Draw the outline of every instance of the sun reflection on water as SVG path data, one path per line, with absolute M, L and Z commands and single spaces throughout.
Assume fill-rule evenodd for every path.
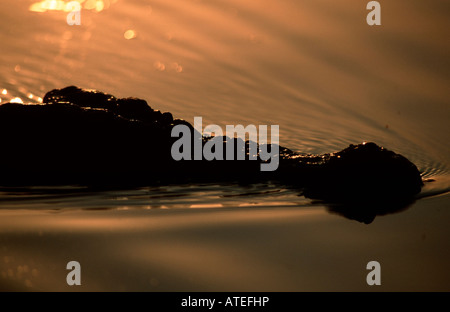
M 124 38 L 128 40 L 133 39 L 137 37 L 137 34 L 135 30 L 130 29 L 126 31 L 125 30 L 124 37 Z
M 16 103 L 23 104 L 23 102 L 21 98 L 20 97 L 16 97 L 12 99 L 11 98 L 10 103 Z
M 98 12 L 102 11 L 109 8 L 111 4 L 117 2 L 117 0 L 44 0 L 37 2 L 33 3 L 29 8 L 30 11 L 35 12 L 58 11 L 69 12 L 74 11 L 73 2 L 78 2 L 81 8 L 88 10 L 92 10 Z
M 42 97 L 38 96 L 37 95 L 30 92 L 26 92 L 26 89 L 22 88 L 19 88 L 18 92 L 10 92 L 5 88 L 4 87 L 0 93 L 2 95 L 6 97 L 0 98 L 0 105 L 7 103 L 27 104 L 30 103 L 42 103 L 43 101 Z M 28 101 L 24 102 L 24 99 Z

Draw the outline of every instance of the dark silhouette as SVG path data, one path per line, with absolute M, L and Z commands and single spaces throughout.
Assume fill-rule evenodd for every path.
M 306 196 L 346 205 L 363 201 L 376 204 L 388 202 L 402 206 L 421 190 L 422 182 L 418 168 L 403 156 L 371 143 L 352 145 L 339 152 L 321 155 L 303 155 L 280 146 L 279 166 L 276 171 L 260 172 L 261 160 L 205 161 L 174 161 L 171 155 L 171 146 L 178 138 L 171 137 L 171 130 L 175 125 L 183 124 L 195 131 L 189 123 L 180 119 L 174 119 L 170 113 L 163 113 L 153 109 L 143 100 L 134 98 L 118 99 L 111 95 L 95 91 L 90 91 L 71 86 L 63 89 L 50 91 L 45 96 L 42 105 L 6 103 L 0 106 L 0 131 L 2 150 L 0 154 L 0 181 L 1 185 L 70 184 L 101 185 L 110 187 L 162 183 L 180 183 L 202 181 L 243 181 L 247 182 L 271 180 L 301 188 Z M 223 145 L 234 144 L 237 153 L 237 140 L 224 137 Z M 211 138 L 202 137 L 203 144 Z M 342 215 L 351 214 L 347 209 Z M 245 150 L 248 155 L 248 142 Z
M 409 199 L 395 200 L 380 202 L 362 201 L 359 203 L 325 203 L 327 206 L 329 212 L 338 214 L 348 219 L 355 220 L 363 223 L 368 224 L 372 223 L 376 217 L 399 212 L 406 210 L 410 205 L 414 203 L 414 198 Z

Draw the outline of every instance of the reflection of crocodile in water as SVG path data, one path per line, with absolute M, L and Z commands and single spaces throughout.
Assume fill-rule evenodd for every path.
M 377 200 L 401 201 L 411 198 L 421 190 L 422 182 L 419 171 L 414 164 L 402 156 L 371 143 L 352 145 L 340 152 L 315 156 L 299 154 L 280 146 L 279 168 L 272 172 L 260 172 L 261 160 L 205 161 L 175 161 L 171 156 L 171 145 L 178 139 L 171 136 L 173 125 L 184 124 L 194 131 L 192 126 L 184 120 L 174 119 L 170 113 L 162 113 L 153 109 L 143 100 L 134 98 L 122 99 L 100 92 L 84 90 L 74 87 L 51 91 L 45 95 L 42 105 L 6 103 L 0 106 L 0 128 L 2 148 L 0 155 L 0 183 L 5 185 L 26 184 L 97 184 L 114 186 L 161 182 L 220 181 L 228 180 L 249 182 L 265 180 L 277 181 L 302 188 L 306 196 L 342 202 L 361 200 Z M 223 144 L 236 144 L 237 139 L 227 139 Z M 209 138 L 202 138 L 203 145 Z

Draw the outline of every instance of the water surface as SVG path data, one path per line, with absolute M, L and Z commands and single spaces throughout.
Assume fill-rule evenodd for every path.
M 429 182 L 413 204 L 395 213 L 379 216 L 369 225 L 345 218 L 328 205 L 305 198 L 300 191 L 266 183 L 251 185 L 226 184 L 151 186 L 135 189 L 103 190 L 74 186 L 52 187 L 0 188 L 0 288 L 4 290 L 75 290 L 65 284 L 66 262 L 78 260 L 83 267 L 83 290 L 221 290 L 225 291 L 408 290 L 449 290 L 449 195 L 450 133 L 449 122 L 450 43 L 447 38 L 449 3 L 437 0 L 432 2 L 397 0 L 382 3 L 382 26 L 366 25 L 366 3 L 354 0 L 335 2 L 328 0 L 312 1 L 226 0 L 81 1 L 81 25 L 68 26 L 64 1 L 17 0 L 0 2 L 0 104 L 11 100 L 39 104 L 47 91 L 71 85 L 96 89 L 121 97 L 135 96 L 146 99 L 151 106 L 193 123 L 194 116 L 202 116 L 204 124 L 233 125 L 280 125 L 280 145 L 305 153 L 322 153 L 340 150 L 351 144 L 372 141 L 404 155 L 416 164 Z M 372 260 L 380 261 L 383 272 L 382 286 L 375 289 L 367 286 L 365 265 Z

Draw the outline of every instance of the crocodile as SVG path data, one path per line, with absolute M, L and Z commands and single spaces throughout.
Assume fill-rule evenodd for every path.
M 195 133 L 194 127 L 186 120 L 173 118 L 172 113 L 152 109 L 145 100 L 134 98 L 117 98 L 111 94 L 70 86 L 48 92 L 40 104 L 6 103 L 0 106 L 0 132 L 2 149 L 0 155 L 0 185 L 21 185 L 48 184 L 52 185 L 73 184 L 120 186 L 142 184 L 233 181 L 244 183 L 271 181 L 302 189 L 306 197 L 341 202 L 364 200 L 389 200 L 395 202 L 412 198 L 421 191 L 423 184 L 418 168 L 405 157 L 371 142 L 352 144 L 340 151 L 319 155 L 302 154 L 279 145 L 279 165 L 276 171 L 260 171 L 260 163 L 266 161 L 257 155 L 257 160 L 174 160 L 171 154 L 171 147 L 177 138 L 171 136 L 172 129 L 178 125 L 185 125 Z M 238 145 L 239 138 L 230 138 L 223 136 L 223 144 L 235 144 L 236 152 L 239 146 L 244 146 L 245 154 L 249 156 L 249 140 L 242 145 Z M 212 138 L 196 134 L 204 145 Z

